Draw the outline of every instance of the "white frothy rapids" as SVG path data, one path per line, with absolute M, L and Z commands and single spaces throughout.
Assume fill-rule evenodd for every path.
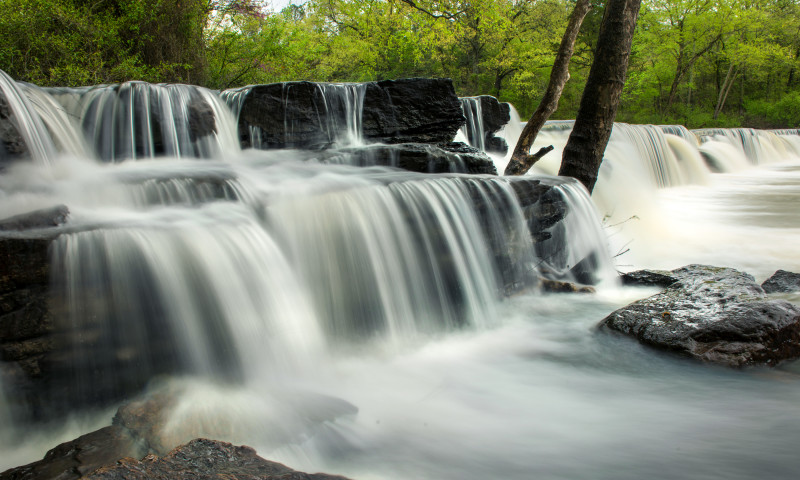
M 92 370 L 107 367 L 120 374 L 158 373 L 166 365 L 176 371 L 159 386 L 180 393 L 164 434 L 173 443 L 204 435 L 255 447 L 261 455 L 302 470 L 340 473 L 355 479 L 533 479 L 793 478 L 800 467 L 794 446 L 800 438 L 798 367 L 792 364 L 775 370 L 730 371 L 703 366 L 652 351 L 626 339 L 595 334 L 593 326 L 614 309 L 652 292 L 601 283 L 598 294 L 586 296 L 525 293 L 500 301 L 498 263 L 488 250 L 506 244 L 520 269 L 537 268 L 522 212 L 513 209 L 513 179 L 423 176 L 383 169 L 303 164 L 295 151 L 240 152 L 234 147 L 204 161 L 167 157 L 110 165 L 74 154 L 49 159 L 52 166 L 20 163 L 0 175 L 0 218 L 63 202 L 71 207 L 71 225 L 54 244 L 54 270 L 61 273 L 60 291 L 78 304 L 71 314 L 78 325 L 95 315 L 100 321 L 82 327 L 106 334 L 109 340 L 162 352 L 163 358 L 88 357 Z M 696 147 L 684 130 L 629 126 L 613 136 L 593 200 L 607 220 L 603 226 L 583 189 L 569 180 L 560 188 L 573 213 L 564 226 L 574 252 L 566 266 L 594 251 L 630 251 L 614 259 L 599 258 L 606 268 L 675 267 L 695 261 L 745 268 L 762 280 L 777 268 L 800 271 L 795 241 L 800 237 L 800 165 L 796 138 L 790 133 L 768 133 L 759 143 L 780 142 L 756 164 L 744 154 L 720 170 L 698 170 L 698 158 L 721 158 L 737 145 L 716 135 Z M 46 429 L 0 422 L 0 469 L 34 461 L 56 444 L 107 424 L 114 410 L 71 418 Z M 565 142 L 570 124 L 562 122 L 541 132 L 542 144 Z M 553 173 L 559 147 L 536 168 Z

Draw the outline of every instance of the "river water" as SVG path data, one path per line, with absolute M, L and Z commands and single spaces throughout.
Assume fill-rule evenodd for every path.
M 594 326 L 613 310 L 656 291 L 603 282 L 595 295 L 524 293 L 500 300 L 494 293 L 496 280 L 463 192 L 478 192 L 498 204 L 510 195 L 504 181 L 477 187 L 462 177 L 427 179 L 382 168 L 362 169 L 302 162 L 300 152 L 237 152 L 227 138 L 217 147 L 204 146 L 205 162 L 179 158 L 103 164 L 74 149 L 35 164 L 16 167 L 0 178 L 3 216 L 67 202 L 76 228 L 63 234 L 54 246 L 53 263 L 69 296 L 84 312 L 101 313 L 129 336 L 152 342 L 153 318 L 170 320 L 178 358 L 192 366 L 190 375 L 157 377 L 150 387 L 180 392 L 164 435 L 178 443 L 201 435 L 255 447 L 263 457 L 306 471 L 337 473 L 356 479 L 578 479 L 706 479 L 795 478 L 800 466 L 795 444 L 800 440 L 800 365 L 737 371 L 703 365 L 644 348 L 634 341 L 596 332 Z M 576 237 L 602 231 L 600 243 L 616 269 L 676 268 L 693 262 L 743 268 L 761 281 L 779 268 L 800 272 L 800 136 L 763 134 L 738 144 L 733 136 L 667 135 L 658 127 L 616 126 L 586 221 L 592 226 L 574 231 L 574 244 L 598 242 Z M 110 423 L 114 408 L 71 415 L 63 421 L 33 426 L 6 418 L 0 431 L 0 470 L 36 460 L 56 444 Z M 553 174 L 570 125 L 555 123 L 543 131 L 538 143 L 557 146 L 533 174 Z M 504 210 L 493 213 L 512 233 L 520 219 Z M 530 262 L 529 246 L 519 245 L 519 262 Z M 752 143 L 757 142 L 757 158 L 746 157 Z M 94 302 L 99 287 L 109 302 Z M 136 375 L 144 366 L 114 372 Z M 716 168 L 707 169 L 701 151 Z M 799 295 L 783 296 L 800 304 Z

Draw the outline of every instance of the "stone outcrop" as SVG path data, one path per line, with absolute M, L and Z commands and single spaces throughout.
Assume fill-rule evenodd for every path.
M 172 480 L 188 479 L 271 480 L 345 480 L 345 477 L 320 473 L 310 474 L 294 470 L 282 464 L 266 460 L 258 456 L 255 450 L 246 446 L 235 446 L 229 443 L 201 438 L 196 439 L 177 447 L 162 457 L 149 453 L 141 440 L 125 427 L 114 425 L 100 429 L 59 445 L 48 452 L 42 460 L 0 473 L 0 480 L 113 480 L 155 479 Z
M 128 457 L 140 458 L 147 454 L 147 450 L 143 448 L 141 444 L 127 429 L 114 425 L 84 435 L 74 440 L 63 443 L 48 451 L 42 460 L 8 470 L 0 474 L 0 480 L 75 480 L 102 467 L 115 464 L 118 460 Z
M 113 424 L 59 445 L 47 452 L 41 460 L 0 473 L 0 480 L 33 480 L 118 479 L 195 479 L 199 478 L 254 479 L 279 479 L 342 480 L 343 477 L 321 474 L 308 474 L 295 471 L 283 465 L 258 457 L 252 448 L 234 446 L 228 443 L 198 438 L 179 446 L 172 431 L 177 425 L 166 426 L 171 412 L 182 392 L 180 387 L 168 387 L 156 389 L 119 408 L 113 420 Z M 321 422 L 358 409 L 338 399 L 337 412 Z M 324 401 L 332 401 L 327 396 Z
M 254 86 L 240 93 L 244 95 L 239 108 L 238 129 L 243 148 L 277 149 L 281 148 L 320 149 L 329 147 L 345 134 L 348 124 L 358 127 L 362 140 L 369 143 L 427 143 L 434 144 L 450 142 L 465 121 L 458 98 L 450 79 L 433 79 L 414 78 L 371 82 L 357 86 L 348 86 L 302 82 L 291 82 Z
M 28 154 L 28 148 L 20 132 L 8 101 L 2 91 L 0 91 L 0 170 L 7 163 L 26 157 Z
M 139 461 L 129 458 L 122 459 L 115 465 L 100 468 L 82 478 L 86 480 L 161 480 L 204 479 L 250 480 L 347 480 L 343 477 L 319 473 L 311 474 L 296 471 L 282 464 L 266 460 L 258 456 L 255 450 L 246 446 L 235 446 L 229 443 L 199 438 L 175 449 L 164 457 L 148 456 Z
M 465 111 L 468 123 L 466 129 L 467 137 L 471 145 L 482 144 L 485 151 L 506 155 L 509 147 L 504 139 L 495 135 L 510 121 L 510 104 L 503 102 L 499 102 L 495 97 L 487 95 L 462 98 L 462 105 Z M 480 122 L 481 128 L 476 125 L 470 125 L 471 122 Z M 482 135 L 483 138 L 475 138 L 476 135 Z
M 761 285 L 765 292 L 770 293 L 791 293 L 800 291 L 800 274 L 795 273 L 782 270 L 778 270 Z
M 47 375 L 47 357 L 54 349 L 53 333 L 55 328 L 48 292 L 50 277 L 50 269 L 48 259 L 48 248 L 54 236 L 43 233 L 24 237 L 10 236 L 0 236 L 0 371 L 5 389 L 12 407 L 35 416 L 41 411 L 41 385 Z M 0 223 L 8 228 L 26 223 L 29 219 L 25 217 L 16 217 Z
M 750 275 L 733 269 L 699 265 L 692 265 L 664 274 L 677 280 L 660 293 L 636 302 L 612 313 L 598 325 L 601 330 L 618 332 L 635 338 L 645 345 L 685 355 L 706 362 L 735 367 L 758 365 L 774 366 L 784 361 L 800 357 L 800 308 L 782 300 L 770 299 Z
M 421 173 L 460 173 L 497 175 L 496 167 L 491 159 L 484 153 L 474 148 L 459 142 L 436 145 L 417 143 L 408 143 L 393 145 L 378 144 L 364 147 L 335 149 L 326 151 L 317 158 L 321 161 L 328 163 L 342 163 L 360 166 L 390 166 Z

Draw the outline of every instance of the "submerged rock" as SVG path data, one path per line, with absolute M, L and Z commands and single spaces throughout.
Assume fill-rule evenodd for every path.
M 782 270 L 778 270 L 761 285 L 765 292 L 770 293 L 790 293 L 800 291 L 800 274 L 795 273 Z
M 590 286 L 582 285 L 570 282 L 546 279 L 542 279 L 540 282 L 541 291 L 553 293 L 596 293 L 596 289 Z
M 691 265 L 668 273 L 677 280 L 660 293 L 627 306 L 612 313 L 599 324 L 599 329 L 619 332 L 636 338 L 643 344 L 689 356 L 706 362 L 735 367 L 754 365 L 774 366 L 780 362 L 800 357 L 800 309 L 787 301 L 770 299 L 750 275 L 733 269 L 699 265 Z
M 0 220 L 0 231 L 18 231 L 43 228 L 53 227 L 62 225 L 66 222 L 70 212 L 67 206 L 63 205 L 59 205 L 51 208 L 38 210 L 31 212 Z

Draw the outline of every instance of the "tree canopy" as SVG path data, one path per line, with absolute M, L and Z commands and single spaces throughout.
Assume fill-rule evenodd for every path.
M 192 83 L 219 89 L 288 80 L 362 81 L 419 76 L 452 78 L 460 96 L 490 94 L 514 104 L 526 118 L 536 107 L 546 88 L 555 56 L 575 0 L 311 0 L 276 11 L 267 1 L 247 0 L 0 0 L 0 67 L 16 79 L 47 86 L 73 86 L 131 80 Z M 720 126 L 797 127 L 800 120 L 800 0 L 644 0 L 632 46 L 627 82 L 616 120 L 641 123 L 681 123 L 691 127 Z M 592 60 L 604 2 L 593 0 L 594 8 L 586 18 L 570 64 L 570 76 L 553 119 L 575 117 Z

